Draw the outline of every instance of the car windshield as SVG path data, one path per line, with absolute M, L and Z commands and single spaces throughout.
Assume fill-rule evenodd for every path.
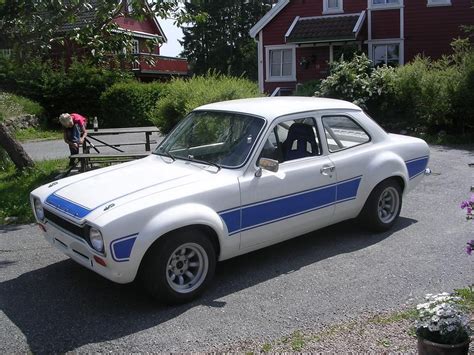
M 165 155 L 173 159 L 193 160 L 229 168 L 241 166 L 246 160 L 264 124 L 264 119 L 253 116 L 235 113 L 215 111 L 196 111 L 191 113 L 179 123 L 177 127 L 171 132 L 154 152 L 156 154 Z

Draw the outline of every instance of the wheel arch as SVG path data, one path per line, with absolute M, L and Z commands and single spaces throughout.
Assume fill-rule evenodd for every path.
M 187 205 L 178 206 L 162 211 L 146 224 L 140 233 L 141 242 L 136 251 L 139 258 L 137 261 L 137 269 L 137 274 L 150 250 L 158 245 L 163 240 L 182 230 L 196 229 L 208 236 L 215 250 L 218 261 L 222 255 L 224 239 L 228 234 L 227 227 L 219 215 L 214 211 L 206 206 L 194 204 L 185 204 Z
M 395 179 L 399 184 L 403 193 L 405 192 L 409 182 L 407 167 L 403 159 L 398 155 L 393 152 L 381 152 L 372 160 L 368 167 L 368 172 L 367 176 L 370 176 L 370 184 L 367 189 L 366 199 L 377 185 L 388 179 Z

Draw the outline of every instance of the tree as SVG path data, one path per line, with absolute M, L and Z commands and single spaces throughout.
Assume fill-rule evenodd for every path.
M 34 163 L 33 161 L 26 152 L 21 145 L 12 135 L 9 131 L 5 124 L 0 122 L 0 149 L 3 148 L 7 153 L 12 161 L 15 165 L 18 170 L 22 170 L 25 168 L 33 167 Z
M 129 48 L 127 52 L 131 54 L 132 42 L 132 34 L 120 30 L 113 19 L 121 15 L 129 8 L 134 10 L 126 15 L 140 20 L 148 16 L 174 17 L 177 23 L 190 20 L 178 0 L 155 1 L 139 0 L 108 1 L 104 0 L 0 0 L 0 43 L 13 48 L 13 58 L 16 63 L 28 63 L 37 58 L 49 58 L 54 50 L 58 49 L 60 53 L 68 52 L 97 63 L 110 61 L 110 53 L 123 52 L 123 48 Z M 32 167 L 34 163 L 18 142 L 9 134 L 4 125 L 0 123 L 0 146 L 4 148 L 19 171 L 26 167 Z M 148 42 L 150 49 L 157 44 L 156 40 Z
M 249 30 L 266 12 L 270 10 L 272 1 L 268 0 L 259 1 L 237 0 L 221 0 L 215 1 L 186 2 L 185 8 L 192 21 L 183 29 L 184 37 L 181 43 L 184 47 L 183 56 L 187 57 L 195 74 L 204 74 L 210 70 L 214 70 L 228 75 L 243 76 L 256 80 L 257 76 L 257 50 L 255 42 L 249 35 Z
M 129 5 L 133 11 L 126 15 L 141 20 L 148 16 L 172 17 L 179 23 L 189 20 L 179 0 L 154 1 L 147 4 L 145 0 L 126 0 L 120 1 L 86 0 L 0 0 L 0 33 L 2 33 L 2 40 L 12 45 L 16 60 L 25 61 L 32 57 L 48 56 L 57 48 L 64 49 L 97 62 L 108 61 L 111 53 L 122 52 L 124 48 L 132 49 L 132 37 L 130 33 L 120 31 L 113 19 L 124 14 Z M 149 40 L 150 48 L 159 44 L 156 40 Z

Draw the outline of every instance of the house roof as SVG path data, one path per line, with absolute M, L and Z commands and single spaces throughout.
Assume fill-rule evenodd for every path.
M 339 15 L 311 17 L 296 17 L 289 29 L 285 37 L 287 43 L 308 43 L 355 40 L 362 26 L 365 19 L 365 10 L 360 13 Z
M 266 13 L 250 30 L 249 33 L 252 38 L 255 38 L 262 29 L 291 1 L 289 0 L 279 0 L 278 3 L 273 6 L 271 10 Z
M 97 0 L 90 0 L 91 7 L 87 10 L 83 10 L 76 14 L 76 21 L 73 23 L 66 23 L 61 26 L 60 31 L 70 31 L 76 28 L 80 28 L 81 29 L 90 24 L 94 24 L 96 14 L 95 7 Z M 152 13 L 150 8 L 147 2 L 145 0 L 145 5 L 149 13 L 151 18 L 159 31 L 160 34 L 150 34 L 150 36 L 155 37 L 162 37 L 163 41 L 167 43 L 167 39 L 156 17 Z M 123 29 L 124 32 L 130 32 L 137 35 L 137 37 L 143 37 L 141 32 Z

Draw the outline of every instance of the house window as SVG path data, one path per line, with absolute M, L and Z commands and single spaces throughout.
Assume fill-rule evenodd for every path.
M 130 14 L 133 12 L 133 8 L 132 1 L 128 0 L 127 1 L 126 3 L 127 7 L 127 13 Z
M 12 53 L 12 49 L 0 49 L 0 58 L 10 58 Z
M 400 60 L 400 43 L 391 43 L 389 44 L 374 44 L 372 48 L 373 57 L 372 59 L 375 66 L 380 66 L 385 64 L 389 66 L 397 66 L 401 63 Z
M 133 39 L 132 42 L 132 54 L 139 54 L 140 52 L 139 45 L 139 41 L 135 39 Z
M 343 12 L 343 0 L 324 0 L 323 3 L 323 14 L 332 13 L 339 13 Z
M 274 47 L 266 48 L 267 68 L 267 81 L 292 81 L 296 80 L 295 75 L 296 68 L 295 67 L 295 48 L 287 46 L 276 46 Z
M 403 0 L 369 0 L 370 2 L 371 8 L 398 8 L 403 5 Z
M 428 0 L 427 5 L 428 7 L 443 6 L 451 6 L 451 0 Z

